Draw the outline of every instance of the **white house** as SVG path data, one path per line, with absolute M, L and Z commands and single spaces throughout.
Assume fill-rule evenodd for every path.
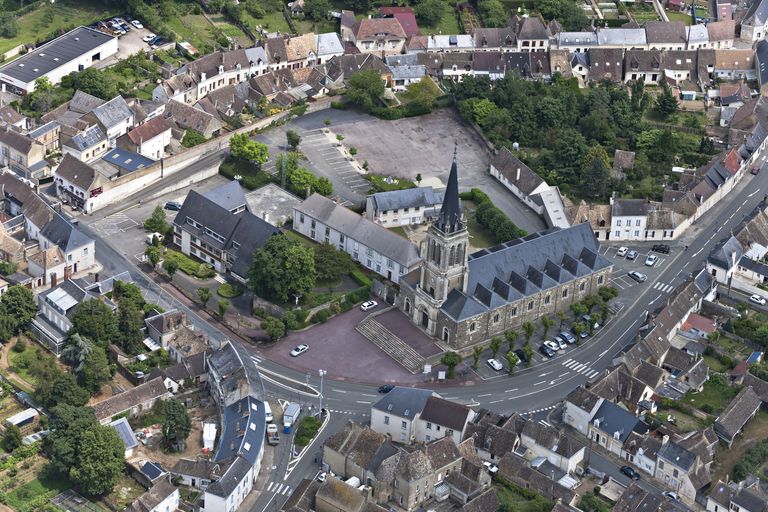
M 0 68 L 0 89 L 19 94 L 28 94 L 34 91 L 36 80 L 45 76 L 53 84 L 58 84 L 64 76 L 83 70 L 102 60 L 107 59 L 118 52 L 118 38 L 93 29 L 81 26 L 31 51 Z
M 648 204 L 646 200 L 642 199 L 611 199 L 612 213 L 612 228 L 611 239 L 615 241 L 624 240 L 644 240 L 645 238 L 648 215 Z
M 375 193 L 366 197 L 366 208 L 365 215 L 367 219 L 387 227 L 403 226 L 422 223 L 431 220 L 437 216 L 442 205 L 443 194 L 435 191 L 432 187 L 419 187 L 416 188 Z
M 544 208 L 540 203 L 534 200 L 534 196 L 550 189 L 549 185 L 540 177 L 506 148 L 502 148 L 490 163 L 490 174 L 505 186 L 520 200 L 539 214 L 543 214 Z
M 467 406 L 435 396 L 429 396 L 426 401 L 425 405 L 416 418 L 416 424 L 415 433 L 417 442 L 428 442 L 445 437 L 450 437 L 458 445 L 463 439 L 467 424 L 473 420 L 475 413 Z
M 125 449 L 124 455 L 126 460 L 130 459 L 133 455 L 134 449 L 138 447 L 139 443 L 126 417 L 124 417 L 110 423 L 109 426 L 115 429 L 123 442 Z
M 163 478 L 153 486 L 146 492 L 140 496 L 126 508 L 126 512 L 173 512 L 179 508 L 180 500 L 179 489 L 170 482 L 167 478 Z
M 127 133 L 125 138 L 118 141 L 118 144 L 149 158 L 156 160 L 161 159 L 165 154 L 165 149 L 170 143 L 172 138 L 171 131 L 171 124 L 163 117 L 156 117 L 136 127 Z
M 325 197 L 318 194 L 314 194 L 293 209 L 293 229 L 319 243 L 329 243 L 346 252 L 355 260 L 396 284 L 400 277 L 416 269 L 421 261 L 417 247 L 407 239 L 365 218 Z
M 109 146 L 114 148 L 116 139 L 125 134 L 135 125 L 135 115 L 122 96 L 118 96 L 93 109 L 93 111 L 83 116 L 82 120 L 90 124 L 97 124 L 101 127 L 109 142 Z
M 393 441 L 409 444 L 417 440 L 417 432 L 416 425 L 419 416 L 426 406 L 428 399 L 434 395 L 431 390 L 405 387 L 396 387 L 371 406 L 371 427 L 374 431 L 390 436 Z

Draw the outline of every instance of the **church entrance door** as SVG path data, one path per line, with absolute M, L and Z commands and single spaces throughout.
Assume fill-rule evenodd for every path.
M 429 317 L 427 311 L 423 310 L 422 313 L 421 323 L 422 327 L 427 328 L 429 323 Z

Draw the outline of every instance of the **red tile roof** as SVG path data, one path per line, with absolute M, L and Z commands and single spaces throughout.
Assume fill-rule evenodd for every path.
M 691 313 L 683 324 L 683 328 L 687 330 L 694 328 L 699 331 L 709 334 L 716 330 L 716 325 L 714 321 L 701 315 L 695 313 Z
M 404 6 L 398 6 L 394 7 L 380 7 L 379 11 L 381 16 L 386 17 L 392 17 L 398 20 L 404 31 L 407 37 L 420 34 L 420 32 L 415 15 L 411 7 Z
M 379 34 L 384 34 L 405 39 L 405 33 L 399 21 L 395 18 L 377 18 L 371 19 L 365 18 L 360 21 L 356 36 L 359 39 L 374 38 Z
M 734 147 L 727 155 L 724 160 L 723 163 L 727 170 L 733 175 L 737 174 L 740 166 L 739 163 L 739 156 L 736 148 Z
M 136 127 L 127 134 L 129 138 L 133 143 L 138 145 L 155 137 L 166 131 L 171 129 L 170 123 L 163 117 L 156 117 L 145 123 Z

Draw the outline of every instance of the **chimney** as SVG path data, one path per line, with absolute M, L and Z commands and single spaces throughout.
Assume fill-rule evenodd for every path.
M 207 76 L 206 73 L 202 72 L 201 75 L 201 81 L 205 81 Z
M 669 435 L 665 434 L 662 438 L 662 446 L 666 445 L 669 441 Z

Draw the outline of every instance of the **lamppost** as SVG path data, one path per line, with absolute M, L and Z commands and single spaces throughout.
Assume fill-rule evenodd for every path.
M 322 416 L 323 406 L 322 408 L 323 396 L 323 378 L 326 373 L 326 371 L 322 369 L 319 369 L 320 381 L 320 394 L 319 398 L 320 402 L 320 413 Z

